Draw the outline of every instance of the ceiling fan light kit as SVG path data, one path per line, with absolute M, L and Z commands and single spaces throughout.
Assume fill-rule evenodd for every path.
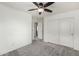
M 45 11 L 46 12 L 52 13 L 52 10 L 45 8 L 53 4 L 54 3 L 56 2 L 47 2 L 46 4 L 34 2 L 32 3 L 38 7 L 39 8 L 33 9 L 31 9 L 27 11 L 32 11 L 37 10 L 39 13 L 39 15 L 43 14 L 41 13 Z
M 38 11 L 39 12 L 44 12 L 44 9 L 43 8 L 39 8 Z

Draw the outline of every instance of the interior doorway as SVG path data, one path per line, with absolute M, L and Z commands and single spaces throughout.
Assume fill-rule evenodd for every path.
M 34 39 L 38 39 L 38 22 L 35 22 L 34 25 Z
M 32 32 L 33 30 L 33 34 L 32 37 L 33 35 L 33 40 L 43 40 L 43 35 L 44 37 L 43 32 L 44 32 L 43 27 L 44 29 L 43 24 L 43 18 L 41 17 L 33 17 L 32 20 L 33 18 L 33 23 L 32 24 L 33 28 Z

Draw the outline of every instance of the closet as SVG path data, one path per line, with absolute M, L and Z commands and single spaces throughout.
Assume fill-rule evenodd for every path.
M 63 18 L 58 20 L 59 22 L 59 36 L 60 44 L 63 45 L 70 47 L 74 48 L 72 47 L 74 47 L 73 43 L 74 45 L 74 29 L 73 18 L 69 17 L 70 18 Z
M 62 45 L 73 48 L 77 50 L 79 50 L 79 16 L 74 16 L 76 15 L 72 16 L 67 16 L 67 14 L 65 18 L 64 16 L 56 18 L 54 17 L 45 18 L 44 23 L 44 41 L 47 42 L 53 43 L 56 44 Z
M 74 22 L 74 49 L 79 50 L 79 19 L 77 15 Z

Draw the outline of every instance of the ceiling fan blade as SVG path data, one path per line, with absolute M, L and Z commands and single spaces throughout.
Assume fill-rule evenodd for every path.
M 37 2 L 33 2 L 33 4 L 37 6 L 38 8 L 39 6 L 39 4 Z
M 39 12 L 39 14 L 40 16 L 42 12 Z
M 48 9 L 44 9 L 44 11 L 52 13 L 52 10 Z
M 27 11 L 32 11 L 37 10 L 37 8 L 35 9 L 30 9 Z
M 45 4 L 44 7 L 47 7 L 56 2 L 49 2 Z

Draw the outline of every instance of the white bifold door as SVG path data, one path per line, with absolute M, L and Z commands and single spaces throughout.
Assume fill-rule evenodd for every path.
M 79 50 L 79 19 L 75 19 L 74 26 L 74 49 Z
M 59 37 L 60 44 L 65 46 L 72 47 L 73 49 L 74 44 L 73 46 L 74 41 L 73 34 L 74 36 L 74 32 L 73 19 L 71 18 L 63 18 L 59 20 L 59 35 L 60 39 Z
M 73 48 L 77 50 L 79 50 L 79 19 L 71 17 L 64 17 L 66 18 L 52 19 L 45 20 L 45 30 L 44 34 L 45 32 L 44 36 L 45 34 L 44 38 L 46 42 L 49 42 L 62 45 Z

